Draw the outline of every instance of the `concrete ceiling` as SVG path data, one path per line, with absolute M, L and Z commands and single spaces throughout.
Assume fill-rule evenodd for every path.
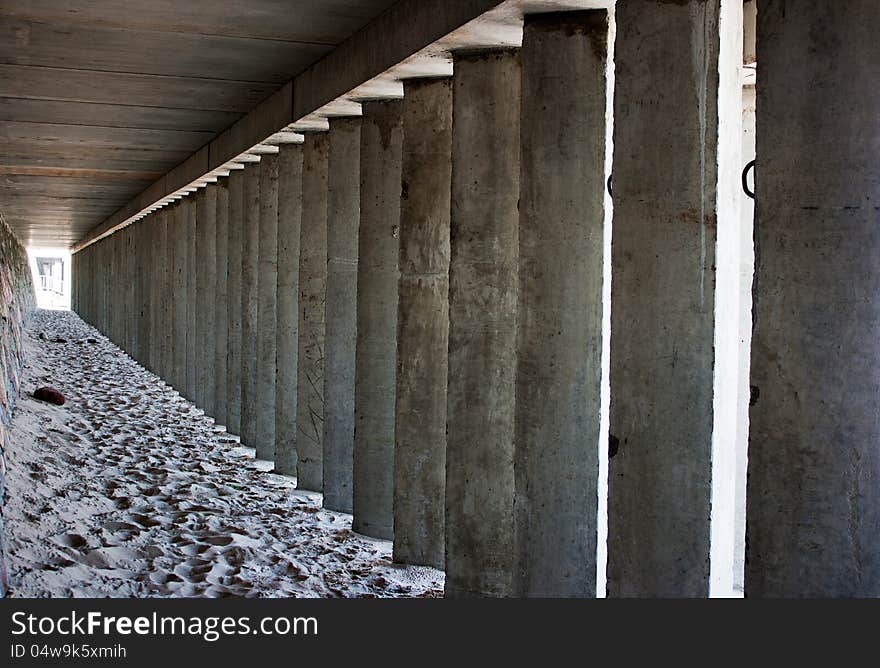
M 392 5 L 394 0 L 247 0 L 240 2 L 157 0 L 0 0 L 0 211 L 24 245 L 69 246 L 184 159 Z

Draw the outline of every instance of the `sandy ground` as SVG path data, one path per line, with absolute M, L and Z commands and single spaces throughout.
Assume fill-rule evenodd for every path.
M 293 479 L 266 472 L 267 466 L 155 376 L 144 369 L 71 312 L 40 310 L 28 328 L 23 394 L 12 424 L 6 508 L 11 596 L 158 597 L 440 596 L 443 588 L 443 573 L 434 569 L 393 565 L 390 542 L 371 540 L 351 532 L 351 516 L 322 510 L 320 495 L 296 492 Z M 53 385 L 67 396 L 63 408 L 36 401 L 29 393 L 41 385 Z

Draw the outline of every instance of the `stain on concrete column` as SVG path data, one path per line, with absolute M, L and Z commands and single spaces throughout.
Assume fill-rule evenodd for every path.
M 196 403 L 196 373 L 197 363 L 196 352 L 198 344 L 197 317 L 198 307 L 196 284 L 199 265 L 197 262 L 196 249 L 197 211 L 197 199 L 204 194 L 202 190 L 185 198 L 188 204 L 187 209 L 187 336 L 186 388 L 185 395 L 192 402 Z
M 517 594 L 530 597 L 592 597 L 596 595 L 599 447 L 608 447 L 600 432 L 602 344 L 606 118 L 607 10 L 526 15 L 521 56 L 523 65 L 521 199 L 519 237 L 519 300 L 516 395 L 516 515 L 518 570 Z
M 227 178 L 220 178 L 216 186 L 216 194 L 215 289 L 214 334 L 215 338 L 214 359 L 214 416 L 217 424 L 228 425 L 228 389 L 227 366 L 228 338 L 228 230 L 229 194 Z
M 281 474 L 296 475 L 297 461 L 296 427 L 297 405 L 299 298 L 299 267 L 302 212 L 302 182 L 303 150 L 301 145 L 288 144 L 280 146 L 278 183 L 277 322 L 276 343 L 277 370 L 275 382 L 275 471 Z
M 242 443 L 254 448 L 256 441 L 256 395 L 257 325 L 257 278 L 259 251 L 260 189 L 260 164 L 249 163 L 243 173 L 242 217 L 241 296 L 241 423 L 240 435 Z
M 176 204 L 173 210 L 173 235 L 174 240 L 173 273 L 173 309 L 172 324 L 174 344 L 171 383 L 180 394 L 184 394 L 186 385 L 186 369 L 188 309 L 187 305 L 188 297 L 187 283 L 188 267 L 188 210 L 190 206 L 187 197 Z
M 274 462 L 275 448 L 276 324 L 277 310 L 277 244 L 278 222 L 278 177 L 279 159 L 277 154 L 263 156 L 260 165 L 260 199 L 257 286 L 257 348 L 255 396 L 256 400 L 256 429 L 254 446 L 257 458 Z
M 323 472 L 324 506 L 329 509 L 350 513 L 353 507 L 352 482 L 354 439 L 354 392 L 355 378 L 358 233 L 360 210 L 360 118 L 344 118 L 331 120 L 330 136 L 328 190 L 328 268 L 325 319 L 324 440 Z
M 403 138 L 403 100 L 364 102 L 361 133 L 360 204 L 359 244 L 358 248 L 355 407 L 355 439 L 353 463 L 353 531 L 377 538 L 389 539 L 393 537 L 394 432 L 395 417 L 398 268 L 401 185 L 401 154 Z
M 455 53 L 453 86 L 454 112 L 451 235 L 449 361 L 446 509 L 446 596 L 508 596 L 514 593 L 515 546 L 514 537 L 514 406 L 515 394 L 520 156 L 520 115 L 521 71 L 518 51 L 512 50 Z
M 197 214 L 196 253 L 197 303 L 196 318 L 196 388 L 195 403 L 209 415 L 213 415 L 215 330 L 214 324 L 216 270 L 216 186 L 208 185 L 198 193 L 196 200 Z
M 877 81 L 880 47 L 876 34 L 880 5 L 866 0 L 844 3 L 759 3 L 758 12 L 759 83 L 757 87 L 756 248 L 748 480 L 747 555 L 744 593 L 749 597 L 879 597 L 880 593 L 880 389 L 880 169 L 880 91 L 868 82 Z
M 325 306 L 327 279 L 327 218 L 329 137 L 327 133 L 306 135 L 303 151 L 303 205 L 300 248 L 299 281 L 299 332 L 296 437 L 297 463 L 297 487 L 301 489 L 323 491 L 323 459 Z
M 737 351 L 737 304 L 726 301 L 737 294 L 741 120 L 741 70 L 742 62 L 741 3 L 699 0 L 657 3 L 652 0 L 636 0 L 617 5 L 615 114 L 610 429 L 620 448 L 609 464 L 607 593 L 615 597 L 706 597 L 717 575 L 732 590 L 733 554 L 734 452 L 736 379 L 724 380 L 728 368 L 735 374 Z M 732 401 L 723 400 L 712 384 L 733 392 Z M 731 316 L 731 323 L 716 327 L 716 314 Z M 719 367 L 716 353 L 725 359 Z
M 227 376 L 227 430 L 233 434 L 241 434 L 242 361 L 242 247 L 244 222 L 242 205 L 243 201 L 244 169 L 231 172 L 229 179 L 228 214 L 228 337 Z
M 426 79 L 404 81 L 404 139 L 402 149 L 402 188 L 400 210 L 399 291 L 397 343 L 396 411 L 393 491 L 394 533 L 393 558 L 397 562 L 444 568 L 447 381 L 450 205 L 452 162 L 452 79 Z

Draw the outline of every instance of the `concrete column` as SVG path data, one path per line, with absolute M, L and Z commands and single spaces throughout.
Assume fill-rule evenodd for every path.
M 121 294 L 122 290 L 121 285 L 121 264 L 120 260 L 121 252 L 121 234 L 114 234 L 110 236 L 110 246 L 111 244 L 109 263 L 111 268 L 110 275 L 110 299 L 108 300 L 111 306 L 110 313 L 110 320 L 109 335 L 111 340 L 115 345 L 120 346 L 121 342 L 120 332 L 121 328 Z
M 394 532 L 393 556 L 395 561 L 444 568 L 447 364 L 448 342 L 449 244 L 452 153 L 452 79 L 426 79 L 404 81 L 404 139 L 402 149 L 402 190 L 400 208 L 399 290 L 397 344 L 396 413 L 393 492 Z
M 196 262 L 195 266 L 197 298 L 196 317 L 196 386 L 195 403 L 209 415 L 213 415 L 215 336 L 214 322 L 216 274 L 216 189 L 214 185 L 209 185 L 198 192 L 196 200 Z
M 185 392 L 186 382 L 187 325 L 188 324 L 187 307 L 188 293 L 187 289 L 188 261 L 188 231 L 187 227 L 189 203 L 188 198 L 184 198 L 173 208 L 173 234 L 174 245 L 173 268 L 173 304 L 172 329 L 174 342 L 171 381 L 174 388 L 181 394 Z
M 249 163 L 243 173 L 242 215 L 241 292 L 241 401 L 240 434 L 242 443 L 254 448 L 256 441 L 256 409 L 257 335 L 257 278 L 259 250 L 260 194 L 260 164 Z
M 278 180 L 279 160 L 278 155 L 265 155 L 260 162 L 260 194 L 257 293 L 257 348 L 256 371 L 256 436 L 255 445 L 257 458 L 274 462 L 275 454 L 275 401 L 276 347 L 278 228 Z
M 227 332 L 228 342 L 227 371 L 227 430 L 234 434 L 240 434 L 241 430 L 242 328 L 242 251 L 243 229 L 242 201 L 245 176 L 243 171 L 233 171 L 229 178 L 228 219 L 228 324 Z
M 216 231 L 215 254 L 216 261 L 215 270 L 215 303 L 214 324 L 215 340 L 214 363 L 214 416 L 217 424 L 228 425 L 228 389 L 227 366 L 228 342 L 228 226 L 229 200 L 228 178 L 220 178 L 216 187 Z
M 163 297 L 160 309 L 160 317 L 162 324 L 162 334 L 160 338 L 161 353 L 160 374 L 166 384 L 171 385 L 171 372 L 173 361 L 173 324 L 172 320 L 173 308 L 173 260 L 175 244 L 174 235 L 175 210 L 176 205 L 166 207 L 163 223 L 164 230 L 163 234 L 165 242 L 163 247 L 158 250 L 164 257 L 163 265 L 164 271 L 162 278 L 162 293 Z
M 307 134 L 303 150 L 303 205 L 300 248 L 299 279 L 299 340 L 297 372 L 297 416 L 296 420 L 297 488 L 319 491 L 323 490 L 323 455 L 325 306 L 327 275 L 327 234 L 328 162 L 329 138 L 327 133 Z
M 364 102 L 361 135 L 360 198 L 360 217 L 358 249 L 355 404 L 355 440 L 353 462 L 353 531 L 385 540 L 393 538 L 394 429 L 395 421 L 397 311 L 399 237 L 401 189 L 401 154 L 403 138 L 403 100 Z
M 760 3 L 758 10 L 758 56 L 755 315 L 752 347 L 747 540 L 745 591 L 747 597 L 880 597 L 880 465 L 880 264 L 880 92 L 874 84 L 880 71 L 880 44 L 876 36 L 880 5 L 866 0 L 844 3 Z
M 279 159 L 278 196 L 277 281 L 277 316 L 276 347 L 277 369 L 275 384 L 275 471 L 282 474 L 296 475 L 297 464 L 296 435 L 298 358 L 299 292 L 299 267 L 302 212 L 302 184 L 303 150 L 301 145 L 289 144 L 281 146 Z
M 198 328 L 197 276 L 199 267 L 196 252 L 197 210 L 197 200 L 199 196 L 203 196 L 202 191 L 189 195 L 186 199 L 188 204 L 187 211 L 187 307 L 186 387 L 185 396 L 192 402 L 196 403 L 197 366 Z
M 166 324 L 163 317 L 165 298 L 164 282 L 168 273 L 167 258 L 164 252 L 167 242 L 167 222 L 168 210 L 163 208 L 151 216 L 150 224 L 152 231 L 150 244 L 146 249 L 150 254 L 153 271 L 151 278 L 151 289 L 152 297 L 150 311 L 150 367 L 153 373 L 163 377 L 162 359 Z
M 133 246 L 133 262 L 135 267 L 134 276 L 135 284 L 134 309 L 135 345 L 133 352 L 133 358 L 142 366 L 146 367 L 145 353 L 147 344 L 144 330 L 147 323 L 145 305 L 149 292 L 149 284 L 146 278 L 147 268 L 150 258 L 146 250 L 146 226 L 142 224 L 134 224 L 135 242 Z
M 453 169 L 451 221 L 450 310 L 446 498 L 446 596 L 508 596 L 514 593 L 515 546 L 514 537 L 514 404 L 515 394 L 520 156 L 520 115 L 521 71 L 518 51 L 509 50 L 454 53 Z
M 328 234 L 327 239 L 328 267 L 325 318 L 324 437 L 323 470 L 324 506 L 328 509 L 352 513 L 352 479 L 354 436 L 354 395 L 355 373 L 358 236 L 360 208 L 360 118 L 344 118 L 331 120 L 328 186 Z
M 652 0 L 627 0 L 616 5 L 614 171 L 610 440 L 618 450 L 609 462 L 608 532 L 608 596 L 700 597 L 732 594 L 734 532 L 736 400 L 741 123 L 742 3 L 738 0 L 691 0 L 659 3 Z
M 603 334 L 603 270 L 605 217 L 606 87 L 608 12 L 604 10 L 526 16 L 523 41 L 522 152 L 519 246 L 519 299 L 516 394 L 516 524 L 519 595 L 541 597 L 596 596 L 599 449 L 608 445 L 600 430 Z

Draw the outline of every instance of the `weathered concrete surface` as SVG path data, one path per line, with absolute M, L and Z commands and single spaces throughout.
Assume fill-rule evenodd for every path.
M 867 84 L 880 78 L 880 45 L 875 34 L 880 8 L 874 1 L 859 0 L 847 3 L 760 3 L 758 17 L 757 188 L 755 318 L 752 352 L 748 503 L 748 549 L 745 586 L 748 597 L 878 597 L 880 593 L 880 416 L 876 403 L 880 392 L 880 172 L 880 92 Z
M 323 490 L 323 457 L 325 304 L 327 284 L 327 218 L 329 137 L 327 133 L 306 135 L 303 151 L 303 204 L 299 272 L 299 330 L 297 401 L 297 486 L 301 489 L 319 491 Z
M 353 531 L 377 538 L 391 539 L 394 533 L 393 520 L 394 448 L 399 235 L 401 190 L 401 153 L 403 138 L 403 100 L 364 102 L 361 131 L 360 218 L 358 241 L 356 371 L 355 384 L 355 438 L 353 464 Z
M 607 10 L 526 16 L 521 56 L 523 65 L 521 199 L 519 237 L 519 299 L 516 396 L 516 474 L 517 594 L 528 597 L 595 597 L 596 585 L 599 449 L 608 445 L 600 429 L 601 389 L 606 118 Z
M 162 209 L 152 215 L 151 225 L 153 229 L 148 251 L 152 256 L 152 271 L 151 282 L 154 301 L 151 307 L 150 322 L 150 367 L 154 373 L 162 377 L 164 372 L 162 364 L 164 353 L 163 349 L 166 324 L 163 318 L 164 308 L 166 299 L 165 282 L 168 276 L 168 258 L 163 251 L 166 247 L 167 241 L 167 221 L 169 213 L 167 209 Z M 131 227 L 134 231 L 138 225 L 143 225 L 143 221 Z
M 230 433 L 240 434 L 241 430 L 242 364 L 242 248 L 244 223 L 242 204 L 243 199 L 244 173 L 240 170 L 230 173 L 228 189 L 228 326 L 227 331 L 228 345 L 227 368 L 227 428 Z
M 260 164 L 249 164 L 243 172 L 242 218 L 241 291 L 241 402 L 240 432 L 241 441 L 251 447 L 255 447 L 256 437 L 256 414 L 257 308 L 257 279 L 259 247 L 260 193 Z
M 172 326 L 174 343 L 172 371 L 170 380 L 174 388 L 182 394 L 186 385 L 187 321 L 187 277 L 188 273 L 187 234 L 187 221 L 189 204 L 185 198 L 173 207 L 173 219 L 172 234 L 174 241 L 173 270 L 173 307 Z
M 228 342 L 228 224 L 229 202 L 228 178 L 220 178 L 216 186 L 215 286 L 214 319 L 214 415 L 216 423 L 224 425 L 228 424 L 228 389 L 227 366 Z
M 196 315 L 196 388 L 195 403 L 204 410 L 207 415 L 214 415 L 214 388 L 215 326 L 214 328 L 216 273 L 216 220 L 217 198 L 215 185 L 210 185 L 199 191 L 196 197 L 197 222 L 196 247 L 197 304 Z
M 506 50 L 455 54 L 451 238 L 448 414 L 446 494 L 446 596 L 506 596 L 514 593 L 515 548 L 514 539 L 514 407 L 515 393 L 520 155 L 520 113 L 521 71 L 518 51 Z
M 704 597 L 710 594 L 710 575 L 732 588 L 736 344 L 738 304 L 727 301 L 735 292 L 738 257 L 742 38 L 741 3 L 726 0 L 662 2 L 634 0 L 617 5 L 616 76 L 614 150 L 614 212 L 612 266 L 611 388 L 610 429 L 619 449 L 609 464 L 608 533 L 608 596 Z M 716 311 L 733 319 L 716 328 Z M 719 399 L 728 390 L 735 396 L 729 401 Z
M 257 458 L 274 462 L 275 448 L 276 323 L 277 291 L 278 177 L 279 159 L 277 154 L 264 156 L 260 164 L 260 194 L 257 287 L 257 348 L 255 397 L 256 401 L 256 429 L 254 446 Z
M 394 465 L 394 534 L 393 559 L 398 562 L 444 568 L 447 362 L 448 348 L 449 239 L 452 160 L 452 84 L 450 78 L 405 81 L 404 116 L 404 139 L 402 149 L 402 190 L 400 212 L 399 290 L 397 344 L 396 411 Z
M 327 251 L 328 261 L 325 318 L 325 341 L 323 471 L 324 506 L 330 510 L 352 513 L 352 478 L 354 439 L 354 407 L 358 242 L 360 207 L 360 118 L 342 118 L 331 120 L 328 172 L 328 218 Z
M 302 186 L 303 146 L 292 144 L 281 145 L 279 157 L 278 199 L 277 264 L 277 323 L 276 342 L 277 370 L 275 384 L 275 471 L 282 474 L 296 475 L 297 465 L 297 391 L 299 335 L 299 270 L 302 212 Z
M 174 207 L 167 207 L 163 225 L 164 244 L 159 251 L 163 256 L 162 299 L 160 306 L 160 320 L 162 324 L 162 330 L 159 338 L 161 359 L 160 364 L 161 376 L 166 383 L 170 384 L 170 380 L 173 356 L 173 327 L 172 320 L 173 308 L 172 304 L 173 292 L 173 267 L 174 245 L 173 229 L 175 218 Z
M 136 335 L 135 346 L 132 352 L 132 357 L 144 367 L 148 367 L 150 327 L 150 323 L 148 311 L 150 304 L 150 283 L 148 279 L 148 268 L 151 262 L 151 258 L 148 251 L 147 225 L 142 224 L 135 227 L 134 261 L 135 265 L 135 319 Z M 76 268 L 72 266 L 71 273 Z
M 186 223 L 187 231 L 187 320 L 186 375 L 186 384 L 185 395 L 190 401 L 196 402 L 197 366 L 196 352 L 198 347 L 199 335 L 198 328 L 197 276 L 200 265 L 197 261 L 196 248 L 197 214 L 197 201 L 199 196 L 203 196 L 203 190 L 184 199 L 188 202 Z

